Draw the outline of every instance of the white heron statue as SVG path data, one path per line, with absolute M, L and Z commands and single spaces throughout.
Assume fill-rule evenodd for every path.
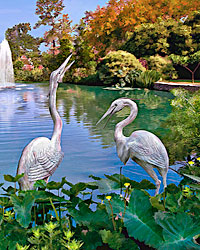
M 159 138 L 155 135 L 150 132 L 144 130 L 140 130 L 134 131 L 129 137 L 123 136 L 123 128 L 132 122 L 137 116 L 138 110 L 136 103 L 132 100 L 128 98 L 119 98 L 113 102 L 107 111 L 97 123 L 97 124 L 101 122 L 104 118 L 110 115 L 110 117 L 121 110 L 126 106 L 130 107 L 130 115 L 124 120 L 123 120 L 117 124 L 115 129 L 114 138 L 116 143 L 117 153 L 121 161 L 125 164 L 128 160 L 130 158 L 142 167 L 152 178 L 156 182 L 156 187 L 155 195 L 159 193 L 160 186 L 161 182 L 153 169 L 156 168 L 162 177 L 163 181 L 164 189 L 167 185 L 166 180 L 169 164 L 169 160 L 167 152 L 165 147 Z
M 51 139 L 44 137 L 39 137 L 32 140 L 23 150 L 19 161 L 17 170 L 17 174 L 25 173 L 23 177 L 19 179 L 19 184 L 21 189 L 25 190 L 32 189 L 35 181 L 43 179 L 47 182 L 50 176 L 54 173 L 56 169 L 59 165 L 62 160 L 64 155 L 61 149 L 61 145 L 62 121 L 56 108 L 56 93 L 59 82 L 62 82 L 63 77 L 66 71 L 70 68 L 74 61 L 68 66 L 66 66 L 70 59 L 72 55 L 70 55 L 58 69 L 52 72 L 50 76 L 49 93 L 49 108 L 52 119 L 54 123 L 54 127 L 52 137 Z

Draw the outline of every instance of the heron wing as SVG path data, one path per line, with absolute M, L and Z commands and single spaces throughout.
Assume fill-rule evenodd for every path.
M 63 152 L 54 150 L 44 150 L 43 152 L 35 156 L 35 161 L 34 163 L 30 165 L 28 175 L 29 181 L 34 181 L 42 179 L 47 178 L 53 174 L 59 165 L 62 160 L 64 155 Z
M 168 167 L 168 156 L 165 148 L 163 144 L 159 139 L 158 137 L 151 133 L 146 131 L 137 131 L 136 135 L 134 134 L 135 132 L 129 138 L 127 142 L 127 143 L 129 150 L 130 148 L 131 158 L 135 158 L 153 165 L 159 168 L 164 168 Z

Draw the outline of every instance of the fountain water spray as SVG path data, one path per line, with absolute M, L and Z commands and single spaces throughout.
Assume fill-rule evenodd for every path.
M 10 47 L 7 40 L 5 38 L 0 45 L 0 89 L 3 88 L 8 88 L 13 87 L 15 86 L 14 81 L 14 73 L 13 68 L 12 57 Z

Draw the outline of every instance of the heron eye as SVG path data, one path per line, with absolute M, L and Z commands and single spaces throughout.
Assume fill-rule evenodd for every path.
M 114 104 L 115 107 L 117 107 L 117 104 Z

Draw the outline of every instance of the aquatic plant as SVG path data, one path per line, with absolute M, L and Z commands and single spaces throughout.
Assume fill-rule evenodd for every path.
M 10 186 L 5 189 L 1 183 L 3 191 L 0 197 L 0 249 L 82 249 L 86 250 L 99 249 L 134 249 L 170 249 L 200 249 L 199 241 L 200 229 L 200 222 L 199 218 L 200 210 L 200 197 L 199 184 L 194 185 L 185 178 L 185 183 L 178 186 L 172 184 L 168 185 L 164 192 L 154 197 L 150 195 L 147 191 L 155 188 L 154 184 L 147 180 L 143 180 L 140 182 L 133 181 L 123 175 L 115 174 L 113 175 L 105 175 L 105 178 L 90 176 L 92 181 L 87 183 L 81 182 L 72 185 L 64 176 L 60 182 L 56 182 L 52 181 L 47 184 L 43 181 L 37 181 L 34 186 L 34 190 L 22 191 L 15 186 Z M 11 183 L 16 183 L 21 176 L 12 177 L 6 174 L 5 179 Z M 122 193 L 119 192 L 122 187 Z

